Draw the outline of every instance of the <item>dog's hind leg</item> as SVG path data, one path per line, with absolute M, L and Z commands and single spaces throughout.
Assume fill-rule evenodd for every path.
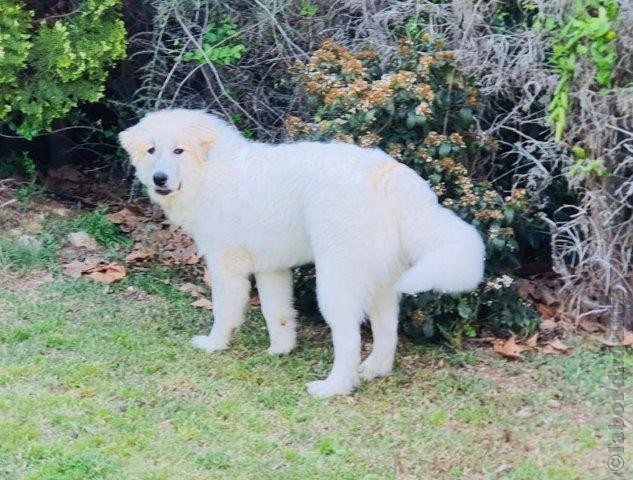
M 309 393 L 316 397 L 322 398 L 350 393 L 358 383 L 358 370 L 360 362 L 360 327 L 363 317 L 363 308 L 359 290 L 353 278 L 349 278 L 348 272 L 322 268 L 317 263 L 317 291 L 320 310 L 331 329 L 334 349 L 334 361 L 332 369 L 328 377 L 324 380 L 309 382 L 307 386 Z
M 287 354 L 294 348 L 296 339 L 296 313 L 292 305 L 293 286 L 292 281 L 292 274 L 290 270 L 281 270 L 283 271 L 262 272 L 255 274 L 256 281 L 263 313 L 268 329 L 270 340 L 269 354 Z
M 251 286 L 247 276 L 225 275 L 212 269 L 212 277 L 213 281 L 212 288 L 213 314 L 214 322 L 209 336 L 200 335 L 193 338 L 192 343 L 194 347 L 202 349 L 210 353 L 214 351 L 228 348 L 231 336 L 234 330 L 240 326 L 244 319 L 245 310 Z
M 385 288 L 374 297 L 368 312 L 369 319 L 371 323 L 373 342 L 372 352 L 361 365 L 359 370 L 361 378 L 368 380 L 378 377 L 388 376 L 392 372 L 397 343 L 397 329 L 399 302 L 399 297 L 393 288 Z

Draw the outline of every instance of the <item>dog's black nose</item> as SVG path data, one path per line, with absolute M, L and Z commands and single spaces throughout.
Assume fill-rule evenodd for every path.
M 166 183 L 168 178 L 166 174 L 162 172 L 158 172 L 153 175 L 153 180 L 156 186 L 159 187 L 163 187 Z

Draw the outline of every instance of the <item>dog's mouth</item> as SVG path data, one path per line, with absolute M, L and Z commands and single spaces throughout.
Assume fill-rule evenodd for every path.
M 166 188 L 160 188 L 158 187 L 153 190 L 156 192 L 156 193 L 162 196 L 166 196 L 174 192 L 174 190 Z M 178 191 L 181 189 L 182 184 L 179 184 L 178 188 L 175 190 Z

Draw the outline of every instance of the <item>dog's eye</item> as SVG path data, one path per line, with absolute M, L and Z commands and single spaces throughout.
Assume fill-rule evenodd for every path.
M 155 152 L 155 148 L 153 147 L 150 148 L 146 151 L 150 154 L 153 154 Z
M 173 153 L 178 155 L 182 153 L 183 153 L 184 150 L 180 148 L 177 148 L 173 150 Z

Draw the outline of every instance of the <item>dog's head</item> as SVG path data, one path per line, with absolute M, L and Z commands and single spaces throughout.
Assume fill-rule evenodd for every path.
M 149 113 L 135 125 L 119 133 L 120 143 L 128 153 L 136 170 L 136 176 L 148 189 L 153 199 L 175 195 L 191 186 L 199 178 L 207 160 L 208 152 L 218 140 L 219 132 L 214 126 L 215 118 L 201 111 L 177 109 L 179 110 L 165 110 Z

